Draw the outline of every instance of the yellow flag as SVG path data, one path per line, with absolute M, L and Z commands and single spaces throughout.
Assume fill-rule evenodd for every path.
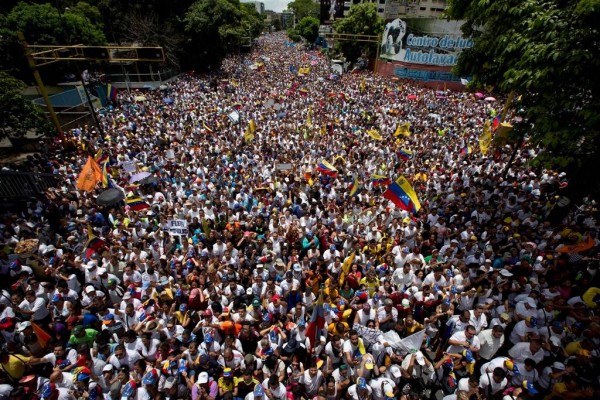
M 352 252 L 344 261 L 342 265 L 340 278 L 339 283 L 342 287 L 345 280 L 347 275 L 349 274 L 350 268 L 355 258 L 355 252 Z
M 249 127 L 248 125 L 249 131 L 253 136 L 256 132 L 256 124 L 253 118 L 249 122 Z
M 368 131 L 367 132 L 367 133 L 372 139 L 377 140 L 383 140 L 383 138 L 379 132 L 375 129 L 374 128 Z
M 96 162 L 92 157 L 88 157 L 88 159 L 79 176 L 77 181 L 76 186 L 79 190 L 88 192 L 94 190 L 95 186 L 102 180 L 102 172 L 99 166 Z
M 306 125 L 310 128 L 312 127 L 312 108 L 313 107 L 309 106 L 307 113 Z
M 488 119 L 486 121 L 483 128 L 483 133 L 479 140 L 479 142 L 480 150 L 483 155 L 487 155 L 492 139 L 491 127 L 491 123 Z
M 366 79 L 367 78 L 363 77 L 360 84 L 360 91 L 362 94 L 365 90 L 366 86 Z
M 249 143 L 254 139 L 255 135 L 251 132 L 250 127 L 251 126 L 248 126 L 244 134 L 244 140 L 248 143 Z
M 399 124 L 394 134 L 395 137 L 400 136 L 409 137 L 411 133 L 410 132 L 410 126 L 411 126 L 409 122 L 406 122 L 402 124 Z

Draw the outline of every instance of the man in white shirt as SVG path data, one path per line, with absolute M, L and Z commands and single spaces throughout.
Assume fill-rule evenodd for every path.
M 482 330 L 486 328 L 488 324 L 486 315 L 483 313 L 484 309 L 483 305 L 479 304 L 473 309 L 475 310 L 470 310 L 470 324 L 474 326 L 476 329 L 478 335 Z
M 508 382 L 506 378 L 506 372 L 504 369 L 497 367 L 499 368 L 494 369 L 493 373 L 486 373 L 480 377 L 479 386 L 482 392 L 486 394 L 490 398 L 494 397 L 507 387 Z
M 480 332 L 477 336 L 480 342 L 480 349 L 479 354 L 480 358 L 480 362 L 484 363 L 492 359 L 504 343 L 504 328 L 500 325 L 496 325 L 491 329 L 487 329 Z
M 524 363 L 525 359 L 530 358 L 534 360 L 538 364 L 543 361 L 545 356 L 544 351 L 542 348 L 541 340 L 532 338 L 530 342 L 523 342 L 519 343 L 512 347 L 509 351 L 509 355 L 515 362 L 520 363 Z
M 42 324 L 50 321 L 50 315 L 49 311 L 46 306 L 45 302 L 43 298 L 36 297 L 34 290 L 29 290 L 25 292 L 24 300 L 13 310 L 25 315 L 31 316 L 31 320 L 39 324 L 42 323 Z
M 460 331 L 453 334 L 448 341 L 449 346 L 446 351 L 449 353 L 462 354 L 464 350 L 470 350 L 474 353 L 479 352 L 480 348 L 480 343 L 479 339 L 476 335 L 476 331 L 474 326 L 468 325 L 464 331 Z

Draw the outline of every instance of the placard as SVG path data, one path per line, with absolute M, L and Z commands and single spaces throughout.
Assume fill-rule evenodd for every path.
M 187 222 L 186 220 L 168 220 L 167 223 L 167 230 L 170 234 L 175 235 L 187 235 L 188 233 Z
M 121 166 L 125 172 L 130 173 L 135 173 L 137 170 L 136 162 L 134 161 L 125 161 L 127 162 L 123 162 Z

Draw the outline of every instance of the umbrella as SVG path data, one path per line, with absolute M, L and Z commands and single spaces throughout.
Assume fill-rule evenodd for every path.
M 478 98 L 482 98 L 486 96 L 484 94 L 480 92 L 476 92 L 475 95 Z
M 491 102 L 493 102 L 497 100 L 493 97 L 487 97 L 483 100 Z
M 133 183 L 141 180 L 150 176 L 151 174 L 148 172 L 138 172 L 140 173 L 133 174 L 130 179 L 129 182 L 129 183 Z
M 96 201 L 98 205 L 109 206 L 113 205 L 119 202 L 124 199 L 124 193 L 119 189 L 115 188 L 111 188 L 104 191 L 97 197 Z
M 144 96 L 135 96 L 133 101 L 140 102 L 146 101 L 146 97 Z
M 169 105 L 174 103 L 174 100 L 173 99 L 169 97 L 165 97 L 164 99 L 163 97 L 163 101 L 165 104 L 169 104 Z
M 159 179 L 155 176 L 149 176 L 145 178 L 140 180 L 139 183 L 139 184 L 144 185 L 150 185 L 158 183 Z
M 413 94 L 411 94 L 407 96 L 407 99 L 412 100 L 413 100 L 417 99 L 417 96 Z

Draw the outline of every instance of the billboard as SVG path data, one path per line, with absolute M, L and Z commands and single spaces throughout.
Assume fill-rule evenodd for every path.
M 454 33 L 421 33 L 411 29 L 406 22 L 400 19 L 396 19 L 386 24 L 382 39 L 381 45 L 380 58 L 392 61 L 430 66 L 445 67 L 451 67 L 457 64 L 458 56 L 463 49 L 472 47 L 473 43 L 472 38 L 465 38 L 458 34 Z

